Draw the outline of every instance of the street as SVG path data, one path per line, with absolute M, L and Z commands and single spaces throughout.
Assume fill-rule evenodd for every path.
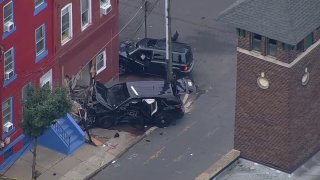
M 193 48 L 195 67 L 192 74 L 194 81 L 198 86 L 198 92 L 190 96 L 185 103 L 187 107 L 187 112 L 184 117 L 167 128 L 157 129 L 143 140 L 137 144 L 121 157 L 96 175 L 91 179 L 98 180 L 142 180 L 146 179 L 159 180 L 190 180 L 195 178 L 203 171 L 225 154 L 233 148 L 233 133 L 235 106 L 236 53 L 236 33 L 235 29 L 220 23 L 216 22 L 216 18 L 219 13 L 233 3 L 236 0 L 203 0 L 199 1 L 189 0 L 176 0 L 172 2 L 172 32 L 178 31 L 179 35 L 178 41 L 190 44 Z M 148 17 L 148 37 L 159 38 L 165 37 L 164 1 L 159 2 Z M 139 8 L 140 0 L 120 0 L 120 30 L 131 19 Z M 144 37 L 144 28 L 138 25 L 141 20 L 133 20 L 134 25 L 128 25 L 126 29 L 121 32 L 120 36 L 122 40 L 130 38 L 136 40 Z M 143 18 L 140 14 L 138 17 Z

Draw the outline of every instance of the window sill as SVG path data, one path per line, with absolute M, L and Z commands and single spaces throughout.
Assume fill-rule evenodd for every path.
M 83 31 L 87 29 L 91 24 L 92 23 L 87 23 L 89 24 L 85 24 L 84 26 L 81 26 L 81 31 Z
M 105 67 L 107 66 L 103 66 L 101 69 L 97 70 L 96 74 L 98 75 L 100 73 L 107 68 Z
M 43 2 L 42 4 L 36 7 L 33 15 L 36 16 L 37 15 L 45 9 L 48 5 L 46 2 Z
M 44 51 L 38 55 L 36 57 L 35 62 L 37 63 L 45 58 L 48 54 L 48 50 L 46 50 Z
M 16 27 L 15 27 L 9 32 L 4 32 L 3 37 L 2 35 L 2 39 L 5 39 L 14 32 L 16 31 Z
M 11 130 L 5 133 L 3 133 L 2 138 L 2 139 L 6 139 L 4 138 L 8 137 L 14 133 L 16 129 L 15 128 L 14 126 Z
M 67 38 L 63 40 L 62 39 L 61 45 L 63 46 L 64 45 L 72 39 L 72 37 L 68 37 L 70 38 Z
M 16 74 L 11 77 L 11 78 L 4 81 L 3 87 L 6 87 L 7 86 L 17 78 L 17 74 Z

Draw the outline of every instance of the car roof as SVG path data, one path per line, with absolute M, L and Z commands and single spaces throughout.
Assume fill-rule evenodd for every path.
M 143 97 L 171 97 L 173 96 L 173 92 L 171 84 L 164 81 L 136 81 L 132 82 L 126 82 L 127 88 L 130 95 L 130 97 L 134 98 Z
M 166 40 L 164 39 L 160 39 L 144 38 L 137 42 L 137 46 L 143 48 L 148 48 L 152 49 L 165 50 L 166 48 Z M 175 52 L 184 53 L 188 50 L 191 51 L 191 47 L 188 45 L 184 43 L 172 41 L 172 51 Z

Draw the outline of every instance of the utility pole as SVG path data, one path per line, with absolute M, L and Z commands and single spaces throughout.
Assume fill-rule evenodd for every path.
M 145 34 L 145 38 L 147 38 L 147 9 L 148 11 L 147 7 L 148 9 L 147 3 L 148 5 L 148 1 L 146 0 L 144 0 L 144 26 Z
M 166 68 L 167 74 L 166 78 L 167 82 L 172 82 L 173 79 L 172 74 L 172 46 L 171 41 L 172 43 L 171 34 L 171 11 L 170 13 L 171 7 L 171 0 L 165 0 L 165 8 L 166 26 L 166 58 L 167 64 Z

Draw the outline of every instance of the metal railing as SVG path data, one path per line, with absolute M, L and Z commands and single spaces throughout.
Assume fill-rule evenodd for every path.
M 68 148 L 70 147 L 70 136 L 62 127 L 59 123 L 60 122 L 55 122 L 57 123 L 53 124 L 53 128 L 63 141 L 64 141 Z

